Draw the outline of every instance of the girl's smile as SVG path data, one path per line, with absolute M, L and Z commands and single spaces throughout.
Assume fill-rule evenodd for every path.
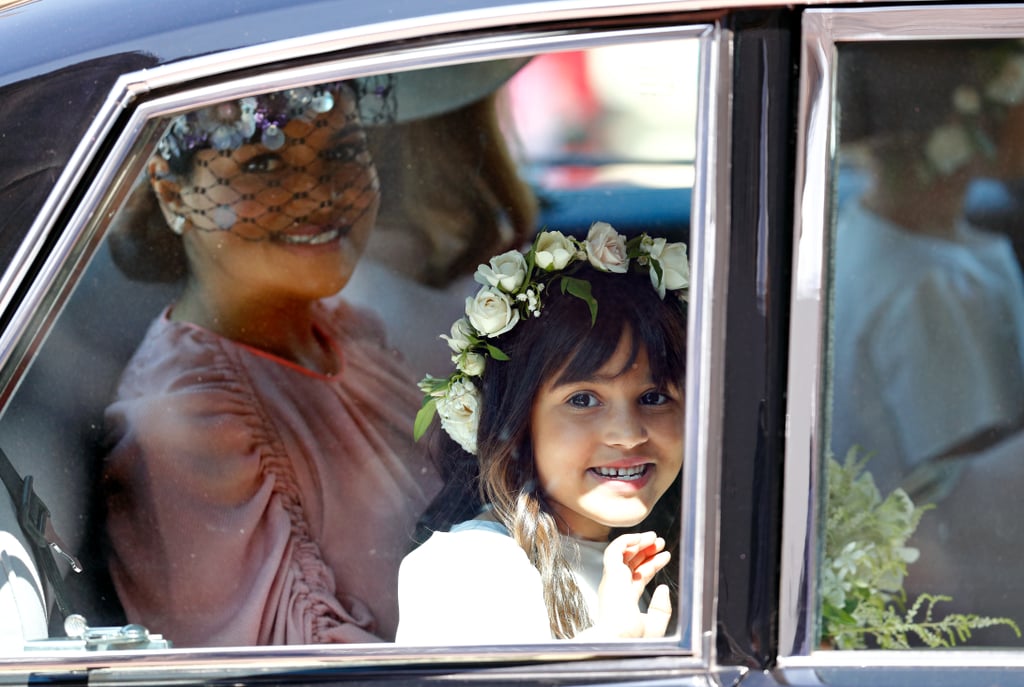
M 653 473 L 654 465 L 642 458 L 642 462 L 633 463 L 621 466 L 615 465 L 602 466 L 588 469 L 596 478 L 616 482 L 622 482 L 624 487 L 638 489 L 646 485 L 648 479 Z
M 641 349 L 632 365 L 625 369 L 633 339 L 625 332 L 615 352 L 592 379 L 557 384 L 553 381 L 543 384 L 533 404 L 531 423 L 535 462 L 542 489 L 564 532 L 587 539 L 607 540 L 613 528 L 631 527 L 642 521 L 673 482 L 683 462 L 683 397 L 677 388 L 659 389 L 653 383 L 646 350 Z

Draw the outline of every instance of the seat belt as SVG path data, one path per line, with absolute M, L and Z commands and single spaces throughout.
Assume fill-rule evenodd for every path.
M 46 505 L 33 489 L 33 477 L 29 475 L 22 479 L 4 451 L 0 448 L 0 476 L 13 502 L 19 523 L 33 551 L 37 564 L 51 587 L 57 608 L 64 618 L 72 614 L 64 581 L 57 564 L 55 556 L 59 556 L 68 562 L 74 573 L 81 573 L 83 569 L 77 558 L 69 552 L 53 526 L 49 511 Z

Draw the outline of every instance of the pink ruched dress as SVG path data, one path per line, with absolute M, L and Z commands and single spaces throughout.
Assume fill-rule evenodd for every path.
M 128 366 L 106 418 L 111 447 L 103 472 L 113 580 L 129 620 L 164 635 L 177 646 L 229 646 L 393 640 L 397 625 L 397 574 L 402 557 L 411 549 L 414 523 L 440 485 L 436 472 L 410 434 L 421 396 L 401 357 L 385 346 L 382 328 L 372 316 L 338 301 L 332 307 L 318 306 L 319 334 L 337 351 L 339 373 L 327 377 L 189 324 L 157 318 Z

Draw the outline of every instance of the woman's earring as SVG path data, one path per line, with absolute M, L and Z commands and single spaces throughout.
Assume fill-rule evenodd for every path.
M 173 232 L 178 235 L 182 235 L 184 231 L 186 220 L 182 215 L 176 215 L 172 221 L 170 227 Z

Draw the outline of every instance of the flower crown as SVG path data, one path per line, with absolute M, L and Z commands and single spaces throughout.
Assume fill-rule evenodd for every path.
M 937 127 L 931 132 L 925 144 L 924 155 L 930 169 L 942 176 L 948 176 L 966 165 L 979 153 L 988 158 L 995 157 L 996 145 L 984 130 L 983 123 L 986 115 L 1002 118 L 1008 108 L 1024 103 L 1024 54 L 1018 53 L 1006 58 L 998 74 L 979 90 L 972 86 L 960 85 L 954 89 L 951 98 L 955 119 Z
M 686 243 L 669 243 L 663 238 L 653 238 L 645 233 L 628 240 L 606 222 L 594 222 L 584 242 L 554 231 L 540 232 L 525 254 L 515 250 L 493 257 L 488 264 L 479 266 L 473 278 L 483 286 L 475 296 L 466 299 L 466 315 L 452 325 L 449 336 L 442 335 L 453 352 L 452 358 L 457 370 L 446 378 L 425 377 L 418 385 L 425 395 L 424 403 L 416 417 L 413 437 L 418 440 L 429 426 L 436 411 L 440 418 L 442 428 L 467 452 L 475 455 L 479 416 L 480 394 L 474 381 L 483 375 L 488 359 L 506 362 L 510 358 L 492 342 L 525 319 L 541 315 L 544 292 L 556 284 L 561 291 L 579 298 L 589 306 L 592 325 L 596 320 L 598 304 L 592 295 L 589 281 L 571 275 L 584 261 L 602 272 L 627 273 L 631 268 L 649 273 L 652 285 L 662 299 L 669 290 L 685 300 L 690 282 Z

